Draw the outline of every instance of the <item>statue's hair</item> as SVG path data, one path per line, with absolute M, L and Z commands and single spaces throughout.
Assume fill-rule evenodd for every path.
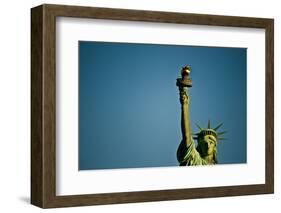
M 215 164 L 219 163 L 218 162 L 217 151 L 217 143 L 214 149 L 213 159 Z

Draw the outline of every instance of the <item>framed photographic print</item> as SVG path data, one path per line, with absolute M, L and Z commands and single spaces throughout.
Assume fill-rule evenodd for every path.
M 274 193 L 274 19 L 193 14 L 59 5 L 42 5 L 31 9 L 31 126 L 31 203 L 43 208 L 170 200 Z

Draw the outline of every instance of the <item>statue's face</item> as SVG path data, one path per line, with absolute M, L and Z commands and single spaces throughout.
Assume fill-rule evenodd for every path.
M 214 151 L 215 151 L 216 143 L 217 142 L 215 137 L 212 135 L 206 135 L 199 140 L 199 145 L 201 149 L 203 157 L 204 156 L 213 155 Z

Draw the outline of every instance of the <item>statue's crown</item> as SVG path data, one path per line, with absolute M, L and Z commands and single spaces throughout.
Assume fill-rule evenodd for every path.
M 199 136 L 211 135 L 215 137 L 216 138 L 218 138 L 217 132 L 212 129 L 205 129 L 200 131 L 198 136 L 201 137 Z
M 221 132 L 217 132 L 217 130 L 224 124 L 222 123 L 220 124 L 214 128 L 211 128 L 210 119 L 208 122 L 208 127 L 205 129 L 200 126 L 197 123 L 196 125 L 200 130 L 201 131 L 193 135 L 197 136 L 192 138 L 197 139 L 199 139 L 197 138 L 204 137 L 206 135 L 210 135 L 214 136 L 217 140 L 223 140 L 227 139 L 225 138 L 220 137 L 227 132 L 225 131 Z

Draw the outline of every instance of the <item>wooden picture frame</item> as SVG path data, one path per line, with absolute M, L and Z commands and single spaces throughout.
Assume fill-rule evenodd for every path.
M 119 9 L 72 6 L 54 5 L 45 4 L 31 9 L 31 203 L 39 207 L 44 208 L 75 206 L 107 204 L 140 202 L 172 200 L 199 198 L 261 194 L 274 193 L 274 20 L 272 19 L 194 14 Z M 265 184 L 211 187 L 203 188 L 179 189 L 148 191 L 140 191 L 115 193 L 87 194 L 60 196 L 56 196 L 56 79 L 56 17 L 86 18 L 150 22 L 161 23 L 169 23 L 203 25 L 236 27 L 257 28 L 265 29 L 266 40 L 265 55 L 266 66 L 265 70 L 266 80 L 265 84 L 266 86 L 266 116 L 265 127 L 266 125 L 265 150 Z

